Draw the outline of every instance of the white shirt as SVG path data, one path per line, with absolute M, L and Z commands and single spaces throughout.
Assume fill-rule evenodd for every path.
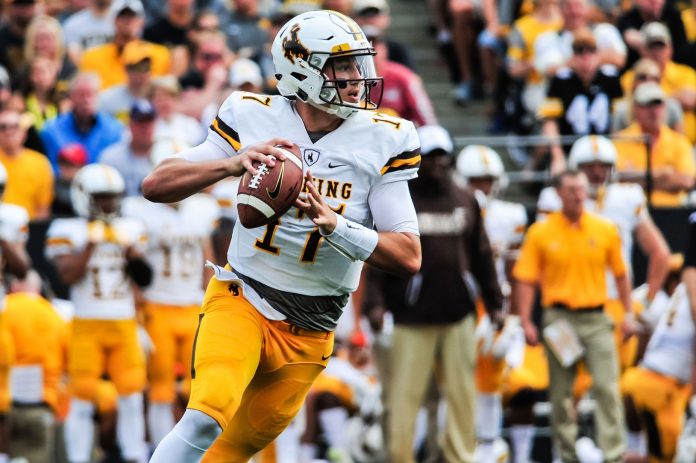
M 101 16 L 96 16 L 91 9 L 87 8 L 83 10 L 75 13 L 68 18 L 63 25 L 64 38 L 66 45 L 80 45 L 83 50 L 104 44 L 109 42 L 113 39 L 114 33 L 114 19 L 108 14 Z

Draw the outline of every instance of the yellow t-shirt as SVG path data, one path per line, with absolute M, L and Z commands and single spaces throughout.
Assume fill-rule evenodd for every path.
M 548 215 L 547 219 L 533 224 L 529 229 L 521 249 L 520 256 L 513 270 L 514 278 L 527 283 L 540 285 L 543 305 L 563 304 L 571 308 L 592 307 L 605 304 L 607 300 L 606 277 L 606 269 L 610 268 L 615 275 L 622 276 L 627 272 L 622 254 L 621 239 L 616 226 L 610 221 L 590 212 L 584 211 L 578 223 L 572 223 L 560 212 L 554 212 Z
M 538 36 L 549 31 L 557 31 L 561 29 L 562 25 L 562 18 L 551 22 L 541 22 L 532 14 L 528 14 L 515 21 L 509 39 L 509 46 L 507 54 L 508 58 L 512 60 L 533 62 L 534 58 L 534 44 Z M 533 69 L 527 79 L 529 83 L 535 84 L 542 82 L 542 76 Z
M 61 379 L 65 370 L 68 339 L 68 325 L 57 313 L 49 301 L 39 296 L 25 293 L 14 293 L 8 295 L 5 300 L 4 321 L 12 337 L 15 351 L 15 366 L 23 366 L 36 365 L 43 367 L 43 400 L 55 409 L 57 404 Z
M 670 61 L 666 64 L 660 84 L 666 95 L 671 96 L 676 92 L 685 89 L 696 90 L 696 70 L 688 66 Z M 687 137 L 692 143 L 696 143 L 696 115 L 691 111 L 684 111 L 684 130 Z M 633 70 L 629 70 L 622 76 L 621 80 L 622 86 L 626 95 L 631 95 L 635 77 Z
M 89 49 L 82 54 L 79 65 L 80 72 L 94 72 L 100 76 L 102 90 L 114 85 L 126 83 L 127 78 L 125 67 L 121 59 L 121 52 L 114 43 L 109 43 Z M 169 73 L 171 67 L 169 50 L 163 46 L 155 44 L 149 44 L 151 58 L 151 73 L 153 77 L 163 76 Z
M 696 166 L 689 141 L 685 136 L 672 130 L 665 125 L 661 127 L 659 136 L 652 146 L 651 159 L 651 168 L 654 172 L 660 169 L 671 168 L 676 172 L 693 176 L 696 175 Z M 640 128 L 635 121 L 625 129 L 616 133 L 615 144 L 617 151 L 617 157 L 616 168 L 618 172 L 643 173 L 647 170 L 646 144 L 639 141 L 622 141 L 621 138 L 638 137 L 642 135 Z M 686 192 L 671 192 L 654 190 L 650 199 L 653 205 L 667 207 L 681 205 L 687 196 Z
M 54 177 L 52 168 L 47 158 L 40 153 L 29 149 L 24 149 L 16 156 L 10 157 L 4 151 L 0 150 L 0 161 L 7 171 L 8 178 L 3 201 L 23 207 L 27 210 L 30 220 L 34 219 L 39 209 L 49 208 L 52 203 L 54 195 Z

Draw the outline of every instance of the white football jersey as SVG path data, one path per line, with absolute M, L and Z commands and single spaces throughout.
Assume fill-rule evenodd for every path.
M 203 301 L 203 270 L 205 262 L 204 245 L 209 238 L 220 215 L 220 209 L 215 199 L 206 194 L 197 194 L 178 203 L 176 208 L 166 204 L 152 203 L 141 197 L 126 198 L 123 203 L 123 215 L 136 218 L 145 223 L 148 237 L 148 246 L 145 256 L 153 271 L 153 280 L 143 293 L 147 301 L 169 305 L 197 305 Z
M 111 225 L 113 235 L 119 237 L 119 241 L 103 241 L 96 245 L 89 259 L 85 276 L 79 281 L 73 284 L 70 289 L 70 298 L 75 306 L 74 317 L 80 319 L 98 319 L 102 320 L 129 319 L 135 317 L 135 305 L 131 282 L 125 272 L 126 260 L 125 255 L 126 245 L 121 243 L 127 242 L 137 246 L 143 251 L 147 240 L 144 226 L 140 221 L 130 218 L 116 218 Z M 46 254 L 49 259 L 54 259 L 60 256 L 81 251 L 88 244 L 88 230 L 89 222 L 83 218 L 55 219 L 49 227 L 46 244 Z
M 28 235 L 28 227 L 29 217 L 27 212 L 23 207 L 11 204 L 4 203 L 0 203 L 0 236 L 8 242 L 22 244 L 26 242 Z M 5 289 L 4 274 L 4 269 L 6 262 L 3 254 L 0 251 L 0 313 L 4 308 Z
M 601 191 L 596 199 L 588 199 L 585 204 L 586 209 L 596 213 L 612 221 L 618 228 L 621 238 L 623 254 L 630 274 L 632 267 L 631 262 L 633 247 L 633 238 L 635 230 L 640 223 L 646 216 L 647 212 L 645 195 L 641 187 L 637 184 L 621 183 L 610 183 Z M 537 206 L 537 220 L 542 219 L 547 214 L 561 209 L 561 201 L 554 187 L 548 187 L 541 191 Z M 618 295 L 613 275 L 608 270 L 607 275 L 607 290 L 610 299 L 616 299 Z
M 208 139 L 232 157 L 241 147 L 279 137 L 288 138 L 300 147 L 305 168 L 311 170 L 316 188 L 330 207 L 350 220 L 372 228 L 373 222 L 368 202 L 369 191 L 380 184 L 408 180 L 416 176 L 420 160 L 419 140 L 413 124 L 409 121 L 375 112 L 360 111 L 347 119 L 336 129 L 313 143 L 292 103 L 282 96 L 267 96 L 235 91 L 223 104 L 209 131 Z M 234 270 L 276 289 L 311 296 L 328 296 L 348 294 L 357 288 L 362 262 L 350 260 L 325 242 L 313 222 L 293 206 L 278 222 L 254 229 L 246 229 L 239 224 L 235 226 L 227 258 Z
M 642 362 L 645 367 L 657 372 L 677 379 L 683 383 L 688 383 L 691 378 L 692 365 L 694 360 L 693 349 L 693 340 L 695 332 L 685 285 L 680 284 L 670 299 L 667 309 L 661 316 L 660 320 L 648 343 Z
M 505 283 L 507 280 L 505 273 L 505 254 L 513 248 L 522 242 L 527 223 L 527 214 L 523 205 L 494 198 L 487 201 L 485 205 L 482 205 L 482 211 L 484 219 L 484 226 L 496 259 L 496 266 L 500 284 Z
M 241 177 L 230 177 L 216 183 L 212 188 L 210 194 L 216 199 L 221 211 L 221 216 L 236 222 L 238 217 L 236 203 L 236 198 Z

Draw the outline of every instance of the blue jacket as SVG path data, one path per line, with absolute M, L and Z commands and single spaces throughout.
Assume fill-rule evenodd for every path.
M 87 133 L 79 132 L 75 123 L 73 112 L 61 115 L 46 123 L 41 133 L 45 146 L 47 154 L 57 176 L 58 172 L 57 156 L 60 149 L 64 146 L 71 143 L 81 143 L 85 148 L 88 155 L 87 163 L 98 162 L 102 152 L 105 148 L 120 140 L 124 129 L 123 125 L 115 118 L 105 113 L 96 113 L 96 122 Z

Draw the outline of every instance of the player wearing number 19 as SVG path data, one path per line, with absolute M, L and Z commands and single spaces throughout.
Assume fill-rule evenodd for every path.
M 141 256 L 146 241 L 145 230 L 140 221 L 121 217 L 119 211 L 120 198 L 124 190 L 124 182 L 117 170 L 102 164 L 91 164 L 80 169 L 73 180 L 71 195 L 73 207 L 81 217 L 55 220 L 49 228 L 46 249 L 47 256 L 53 260 L 62 279 L 71 286 L 70 297 L 75 307 L 75 311 L 69 348 L 68 368 L 71 397 L 70 409 L 65 425 L 66 450 L 70 462 L 90 462 L 94 431 L 93 416 L 99 391 L 98 384 L 102 374 L 107 373 L 119 393 L 117 433 L 122 454 L 126 461 L 141 461 L 145 453 L 144 442 L 145 435 L 142 392 L 145 386 L 145 359 L 138 340 L 132 284 L 147 286 L 151 278 L 151 270 Z
M 280 97 L 234 92 L 222 105 L 204 143 L 160 164 L 143 183 L 144 197 L 157 202 L 176 202 L 226 177 L 257 173 L 255 161 L 272 167 L 286 158 L 275 145 L 299 145 L 307 171 L 304 195 L 277 221 L 252 230 L 236 224 L 228 253 L 229 269 L 218 268 L 206 291 L 194 351 L 192 390 L 186 413 L 153 454 L 152 462 L 175 462 L 210 461 L 245 462 L 276 438 L 298 412 L 313 381 L 325 367 L 333 348 L 333 331 L 351 292 L 356 290 L 363 260 L 382 270 L 408 276 L 419 270 L 421 258 L 417 221 L 406 181 L 416 176 L 420 160 L 418 137 L 411 122 L 374 112 L 381 98 L 381 80 L 374 74 L 373 49 L 354 20 L 333 11 L 313 11 L 295 17 L 281 28 L 271 47 Z

